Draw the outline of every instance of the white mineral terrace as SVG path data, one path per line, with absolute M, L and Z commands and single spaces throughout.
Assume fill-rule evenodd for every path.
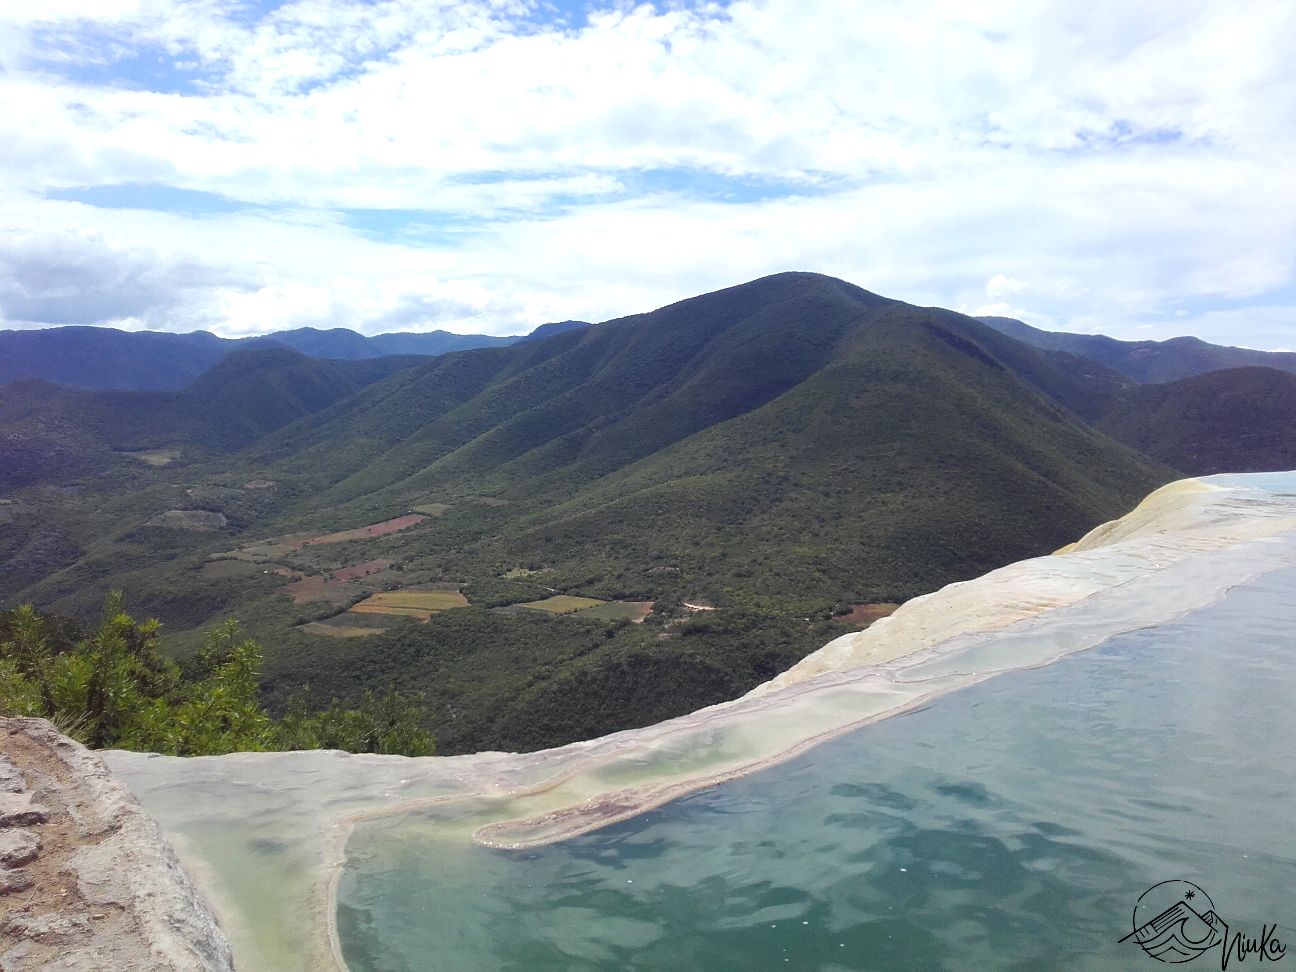
M 105 753 L 107 761 L 161 824 L 188 869 L 212 902 L 243 969 L 317 969 L 343 965 L 334 922 L 336 885 L 351 828 L 365 818 L 423 810 L 411 823 L 430 840 L 470 840 L 507 849 L 551 842 L 621 820 L 686 793 L 778 762 L 849 729 L 925 704 L 935 697 L 1000 673 L 1043 665 L 1124 632 L 1161 625 L 1219 599 L 1228 588 L 1296 563 L 1296 473 L 1186 480 L 1155 491 L 1133 512 L 1051 556 L 1024 561 L 911 601 L 862 632 L 844 635 L 745 697 L 658 724 L 542 752 L 413 759 L 314 752 L 181 759 L 121 752 Z

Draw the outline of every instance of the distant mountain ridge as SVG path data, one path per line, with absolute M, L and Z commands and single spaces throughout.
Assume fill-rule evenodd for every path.
M 429 332 L 397 332 L 368 336 L 343 328 L 326 329 L 302 328 L 239 339 L 226 339 L 202 330 L 183 334 L 158 331 L 124 331 L 105 327 L 74 326 L 29 330 L 0 331 L 0 386 L 24 379 L 36 379 L 67 387 L 95 390 L 178 391 L 233 352 L 246 349 L 287 348 L 322 360 L 361 360 L 400 355 L 432 356 L 483 347 L 500 347 L 591 325 L 569 321 L 542 325 L 526 335 L 498 337 L 478 334 L 464 335 L 438 330 Z
M 25 379 L 0 387 L 0 489 L 20 488 L 35 482 L 91 475 L 131 461 L 127 454 L 162 449 L 199 455 L 236 449 L 285 425 L 350 397 L 369 385 L 427 360 L 422 356 L 394 356 L 356 361 L 317 359 L 283 347 L 235 350 L 180 391 L 98 391 L 63 387 L 37 379 Z
M 1103 335 L 1046 331 L 1012 318 L 988 316 L 976 318 L 1003 334 L 1041 349 L 1067 352 L 1093 360 L 1141 384 L 1145 383 L 1173 381 L 1220 369 L 1256 366 L 1296 373 L 1296 353 L 1260 351 L 1212 344 L 1191 336 L 1178 337 L 1162 341 L 1123 341 Z

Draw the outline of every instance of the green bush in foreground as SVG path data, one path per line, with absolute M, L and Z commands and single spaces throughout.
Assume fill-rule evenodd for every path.
M 26 605 L 0 616 L 0 716 L 36 716 L 49 719 L 63 732 L 93 748 L 117 748 L 184 756 L 213 755 L 241 751 L 335 748 L 355 752 L 425 755 L 434 753 L 432 737 L 421 727 L 422 699 L 393 692 L 378 696 L 367 692 L 359 708 L 345 709 L 335 702 L 323 711 L 308 712 L 301 696 L 280 722 L 271 718 L 258 702 L 262 650 L 254 640 L 239 640 L 237 622 L 230 621 L 208 632 L 205 646 L 186 672 L 158 652 L 159 623 L 137 623 L 123 611 L 121 593 L 113 593 L 106 601 L 102 620 L 95 634 L 73 641 L 65 628 Z

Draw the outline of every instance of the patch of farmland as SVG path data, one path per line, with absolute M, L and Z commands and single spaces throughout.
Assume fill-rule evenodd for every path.
M 308 546 L 335 544 L 389 535 L 411 527 L 428 519 L 426 515 L 409 514 L 363 527 L 329 534 L 301 533 L 288 534 L 246 544 L 235 550 L 216 555 L 223 558 L 247 560 L 258 562 L 280 560 Z
M 364 527 L 322 535 L 312 536 L 302 542 L 300 546 L 341 543 L 393 534 L 427 520 L 428 516 L 421 514 L 408 514 Z
M 605 620 L 625 620 L 634 623 L 642 623 L 652 612 L 654 605 L 652 601 L 633 602 L 629 601 L 611 601 L 574 612 L 575 617 Z
M 404 589 L 419 592 L 458 592 L 458 584 L 444 583 L 421 583 L 429 577 L 425 572 L 406 573 L 392 569 L 394 562 L 384 559 L 375 559 L 314 574 L 293 573 L 292 582 L 280 588 L 281 593 L 287 594 L 298 604 L 314 601 L 341 604 L 355 600 L 359 596 L 375 593 L 386 587 L 400 586 Z
M 431 517 L 440 516 L 452 508 L 451 504 L 441 503 L 429 503 L 412 507 L 415 513 L 421 513 Z
M 899 604 L 878 602 L 879 603 L 862 603 L 853 605 L 848 613 L 834 617 L 834 621 L 854 627 L 864 628 L 875 621 L 888 616 L 898 609 Z
M 518 604 L 516 607 L 541 611 L 555 615 L 568 614 L 606 604 L 607 602 L 597 599 L 567 595 L 556 595 L 542 600 Z
M 383 634 L 386 629 L 379 627 L 355 627 L 332 624 L 321 622 L 312 622 L 299 626 L 299 630 L 305 631 L 315 634 L 330 637 L 352 638 Z
M 167 465 L 179 458 L 182 453 L 177 449 L 152 449 L 148 450 L 123 450 L 119 454 L 136 460 L 150 466 L 158 467 Z
M 351 607 L 350 613 L 360 615 L 387 615 L 427 620 L 434 614 L 457 608 L 467 607 L 470 603 L 459 591 L 435 590 L 420 591 L 403 590 L 377 593 Z
M 313 602 L 324 602 L 338 604 L 345 604 L 362 591 L 349 581 L 339 580 L 327 574 L 303 576 L 280 588 L 280 592 L 287 594 L 292 598 L 294 604 L 301 604 Z
M 393 561 L 384 559 L 373 559 L 335 570 L 330 574 L 334 578 L 346 581 L 355 580 L 386 569 L 393 565 Z
M 202 578 L 215 580 L 256 575 L 269 571 L 261 566 L 247 561 L 234 559 L 222 559 L 209 561 L 200 568 L 199 574 Z
M 213 555 L 213 559 L 237 559 L 260 563 L 278 560 L 300 549 L 304 541 L 314 534 L 298 533 L 249 543 L 237 549 Z

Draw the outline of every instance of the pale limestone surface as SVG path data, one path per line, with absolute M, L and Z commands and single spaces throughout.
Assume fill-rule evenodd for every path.
M 146 970 L 150 972 L 224 972 L 233 968 L 231 949 L 211 913 L 154 822 L 93 752 L 57 733 L 49 723 L 36 719 L 0 719 L 0 969 L 12 972 L 19 970 Z
M 427 840 L 473 840 L 496 847 L 524 847 L 565 838 L 638 813 L 688 792 L 790 757 L 835 734 L 907 710 L 1001 672 L 1042 665 L 1127 631 L 1165 624 L 1221 598 L 1228 588 L 1296 564 L 1296 475 L 1187 481 L 1156 491 L 1129 516 L 1099 528 L 1064 553 L 1025 561 L 909 602 L 888 619 L 832 642 L 780 677 L 739 699 L 659 724 L 538 753 L 412 759 L 330 753 L 248 754 L 185 760 L 119 752 L 104 757 L 160 821 L 192 873 L 211 897 L 243 968 L 313 969 L 342 964 L 333 919 L 336 882 L 351 828 L 374 816 L 400 814 Z

